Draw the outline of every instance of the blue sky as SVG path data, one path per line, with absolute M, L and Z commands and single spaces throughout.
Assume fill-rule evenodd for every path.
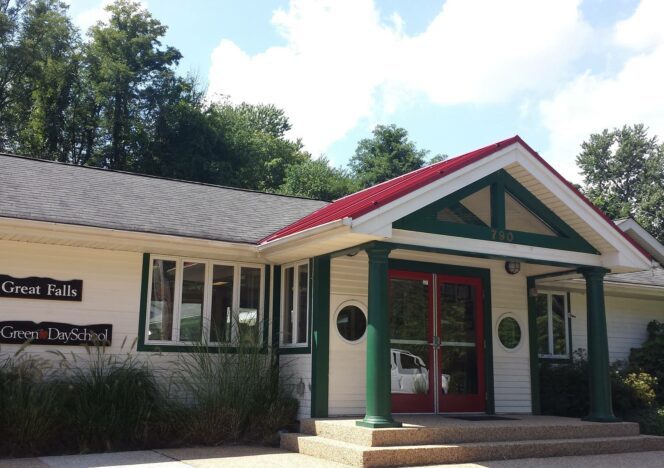
M 292 137 L 300 137 L 314 156 L 325 154 L 336 166 L 344 165 L 352 155 L 358 140 L 367 137 L 376 124 L 394 123 L 407 129 L 419 147 L 453 156 L 518 133 L 566 177 L 579 182 L 574 162 L 580 144 L 589 134 L 610 127 L 642 122 L 650 127 L 651 133 L 664 137 L 664 30 L 664 0 L 449 0 L 445 1 L 365 0 L 263 0 L 250 2 L 218 0 L 148 0 L 140 2 L 170 29 L 164 42 L 180 49 L 184 56 L 180 66 L 181 73 L 194 73 L 208 89 L 210 100 L 226 94 L 232 101 L 271 102 L 285 109 L 293 124 Z M 82 29 L 104 18 L 103 7 L 109 0 L 69 0 L 71 15 Z

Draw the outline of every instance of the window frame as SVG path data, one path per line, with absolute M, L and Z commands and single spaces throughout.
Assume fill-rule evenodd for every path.
M 547 295 L 547 331 L 548 337 L 549 353 L 543 354 L 539 352 L 539 345 L 537 351 L 539 359 L 553 359 L 551 360 L 569 359 L 571 355 L 571 330 L 570 321 L 571 317 L 569 301 L 570 299 L 568 293 L 563 291 L 547 290 L 542 291 L 538 291 L 537 295 Z M 562 296 L 564 300 L 564 315 L 565 337 L 565 344 L 566 346 L 564 354 L 555 354 L 554 351 L 553 328 L 553 301 L 551 297 L 555 295 Z
M 198 342 L 180 340 L 183 272 L 183 266 L 185 262 L 204 264 L 205 268 L 203 303 L 201 318 L 201 340 L 207 347 L 226 348 L 232 348 L 237 339 L 237 327 L 232 327 L 230 342 L 211 341 L 211 335 L 210 331 L 212 306 L 212 282 L 214 266 L 228 266 L 233 267 L 232 313 L 233 321 L 238 321 L 239 315 L 241 268 L 248 268 L 258 269 L 260 273 L 259 305 L 257 322 L 259 343 L 263 343 L 265 337 L 263 328 L 260 324 L 265 320 L 265 280 L 266 276 L 265 265 L 261 264 L 208 259 L 185 256 L 177 256 L 157 254 L 149 254 L 145 303 L 141 305 L 145 308 L 145 315 L 143 319 L 144 331 L 140 348 L 155 347 L 187 347 L 196 346 Z M 153 265 L 155 260 L 175 261 L 176 267 L 173 312 L 172 340 L 151 340 L 149 336 L 150 316 L 153 282 Z
M 284 349 L 295 348 L 307 348 L 309 345 L 309 335 L 311 303 L 311 265 L 308 259 L 281 265 L 280 305 L 279 336 L 279 347 Z M 307 292 L 305 316 L 306 321 L 304 342 L 299 342 L 299 330 L 298 323 L 300 310 L 299 303 L 299 267 L 307 265 L 307 278 L 306 282 Z M 284 331 L 286 307 L 286 272 L 289 268 L 293 268 L 293 288 L 291 300 L 295 311 L 291 327 L 291 343 L 284 343 Z

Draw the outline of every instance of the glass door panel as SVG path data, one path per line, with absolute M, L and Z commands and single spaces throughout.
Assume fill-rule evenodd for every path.
M 477 278 L 439 275 L 437 279 L 438 287 L 438 333 L 440 337 L 439 364 L 440 387 L 439 400 L 439 412 L 485 411 L 484 373 L 483 368 L 483 318 L 481 289 L 481 279 Z
M 410 272 L 391 271 L 389 283 L 389 300 L 391 351 L 391 384 L 393 412 L 433 412 L 435 391 L 433 378 L 434 372 L 434 354 L 431 344 L 433 336 L 432 325 L 432 275 Z

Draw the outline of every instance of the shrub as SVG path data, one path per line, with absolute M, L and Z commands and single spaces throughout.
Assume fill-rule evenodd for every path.
M 647 338 L 641 348 L 636 348 L 631 350 L 629 358 L 629 365 L 630 369 L 636 372 L 641 371 L 645 372 L 657 378 L 657 383 L 655 387 L 656 397 L 658 404 L 664 405 L 664 323 L 657 321 L 651 321 L 647 327 Z
M 64 392 L 61 384 L 56 381 L 49 381 L 47 377 L 48 365 L 43 361 L 20 354 L 24 348 L 21 348 L 17 354 L 5 358 L 0 364 L 0 454 L 7 456 L 20 456 L 49 451 L 63 443 L 60 436 L 64 425 Z
M 651 408 L 649 409 L 636 411 L 630 414 L 628 420 L 639 423 L 641 433 L 651 435 L 664 436 L 664 408 Z
M 106 451 L 146 446 L 150 432 L 149 427 L 155 420 L 160 399 L 159 390 L 146 363 L 138 361 L 130 353 L 123 357 L 113 354 L 107 354 L 107 346 L 100 345 L 87 348 L 86 362 L 78 362 L 81 358 L 73 355 L 73 362 L 69 366 L 71 375 L 67 387 L 71 395 L 68 401 L 68 427 L 77 443 L 78 452 Z
M 576 350 L 571 362 L 557 364 L 545 362 L 540 365 L 540 397 L 542 413 L 562 416 L 581 417 L 588 415 L 589 405 L 588 364 L 585 350 Z M 619 362 L 612 366 L 611 375 L 613 406 L 614 413 L 621 417 L 627 417 L 633 412 L 650 408 L 655 404 L 655 393 L 654 389 L 657 384 L 657 379 L 645 372 L 630 372 L 622 367 Z
M 243 441 L 248 442 L 273 443 L 277 441 L 277 431 L 293 422 L 297 411 L 297 401 L 290 396 L 280 378 L 276 354 L 243 339 L 234 341 L 229 349 L 213 348 L 202 342 L 191 352 L 180 354 L 175 364 L 176 371 L 174 386 L 184 400 L 179 412 L 178 431 L 184 442 L 192 444 L 216 445 L 221 443 Z

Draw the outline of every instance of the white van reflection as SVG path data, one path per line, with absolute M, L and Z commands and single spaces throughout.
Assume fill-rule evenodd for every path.
M 429 387 L 429 372 L 422 358 L 406 350 L 396 349 L 391 349 L 391 392 L 398 394 L 424 394 L 428 393 Z M 441 374 L 441 387 L 444 394 L 448 394 L 450 375 L 446 374 Z

